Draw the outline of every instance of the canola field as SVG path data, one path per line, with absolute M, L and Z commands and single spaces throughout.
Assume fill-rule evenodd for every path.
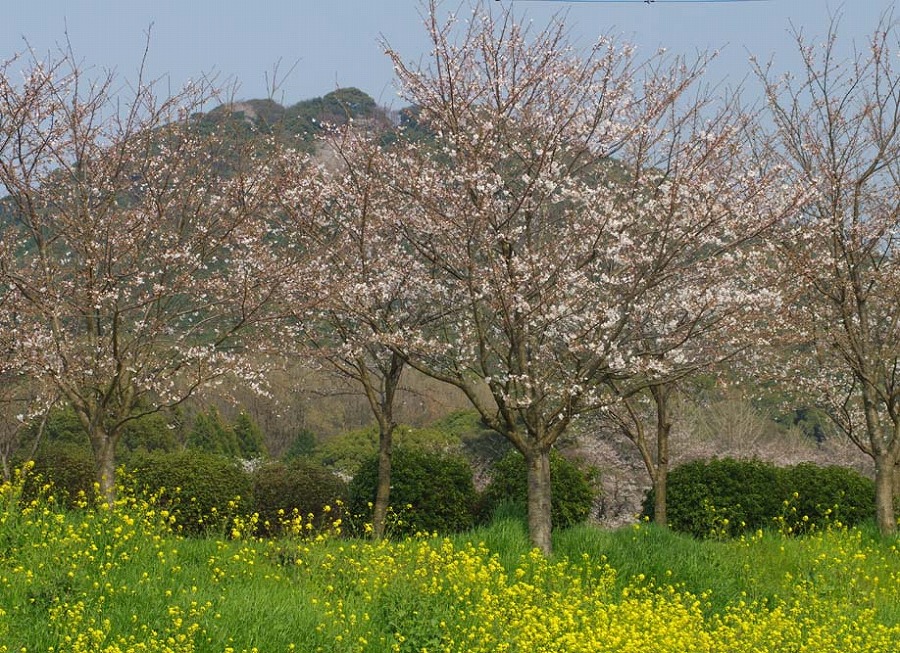
M 180 537 L 171 515 L 150 500 L 124 496 L 111 508 L 102 503 L 67 512 L 48 495 L 31 503 L 21 501 L 21 480 L 0 487 L 0 653 L 383 652 L 579 652 L 604 653 L 735 652 L 896 653 L 900 639 L 900 555 L 897 542 L 865 530 L 835 527 L 798 537 L 768 531 L 739 541 L 695 541 L 645 524 L 610 532 L 585 526 L 558 533 L 551 559 L 529 550 L 523 525 L 508 519 L 451 539 L 434 536 L 377 542 L 341 536 L 339 520 L 326 532 L 310 532 L 301 518 L 294 516 L 292 534 L 274 541 L 252 538 L 252 516 L 202 538 Z

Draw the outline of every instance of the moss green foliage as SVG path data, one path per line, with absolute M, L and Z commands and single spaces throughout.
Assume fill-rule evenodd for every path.
M 160 452 L 135 454 L 129 462 L 128 470 L 133 478 L 138 492 L 149 494 L 159 494 L 159 504 L 172 512 L 181 531 L 187 534 L 199 534 L 215 531 L 225 532 L 235 518 L 248 512 L 252 505 L 252 482 L 249 474 L 232 459 L 223 456 L 197 451 L 183 451 L 174 453 L 164 453 Z
M 163 411 L 148 414 L 128 422 L 123 429 L 119 443 L 118 453 L 125 456 L 135 451 L 174 451 L 178 446 L 177 436 L 172 415 Z M 44 427 L 43 436 L 44 442 L 67 444 L 89 448 L 89 437 L 73 408 L 67 405 L 52 409 Z M 35 420 L 30 426 L 28 441 L 36 435 L 39 420 Z
M 300 516 L 305 524 L 320 525 L 324 519 L 337 513 L 340 505 L 347 501 L 347 484 L 329 470 L 309 460 L 297 459 L 288 464 L 280 462 L 271 462 L 258 467 L 253 474 L 254 511 L 259 515 L 258 530 L 261 535 L 268 536 L 282 534 L 285 525 L 295 516 Z
M 474 510 L 477 499 L 471 467 L 462 457 L 412 448 L 398 448 L 393 451 L 392 462 L 390 504 L 396 519 L 388 528 L 393 535 L 407 535 L 422 532 L 454 533 L 471 528 L 474 523 Z M 349 512 L 353 515 L 360 515 L 367 520 L 371 520 L 372 504 L 375 499 L 378 474 L 378 457 L 374 455 L 364 460 L 349 486 Z
M 840 522 L 846 525 L 855 525 L 874 518 L 875 488 L 872 480 L 851 469 L 838 466 L 820 466 L 810 463 L 803 463 L 782 470 L 786 494 L 788 513 L 785 518 L 794 530 L 804 530 L 830 522 Z
M 120 449 L 126 456 L 132 452 L 143 451 L 148 452 L 157 451 L 168 452 L 175 451 L 179 446 L 176 429 L 170 416 L 163 412 L 156 412 L 140 418 L 127 424 L 122 434 L 120 442 Z
M 63 440 L 45 442 L 35 453 L 31 473 L 26 478 L 24 489 L 26 497 L 33 498 L 38 495 L 42 486 L 49 483 L 53 486 L 55 499 L 63 505 L 71 508 L 87 499 L 91 500 L 95 497 L 94 486 L 97 477 L 92 453 L 90 447 L 84 443 L 76 443 Z
M 350 119 L 373 117 L 378 110 L 376 103 L 370 96 L 356 88 L 349 87 L 331 92 L 322 97 L 299 102 L 286 109 L 283 118 L 286 129 L 292 133 L 309 137 L 321 131 L 323 123 L 344 124 Z
M 793 531 L 819 527 L 833 520 L 853 525 L 872 516 L 874 503 L 874 487 L 872 481 L 851 470 L 835 467 L 822 467 L 806 464 L 783 468 L 758 460 L 736 460 L 727 458 L 707 461 L 698 460 L 679 466 L 671 471 L 668 478 L 667 511 L 669 526 L 674 530 L 698 537 L 730 537 L 762 529 L 777 527 Z M 645 498 L 643 514 L 652 520 L 654 495 L 652 489 Z
M 262 430 L 250 414 L 245 411 L 238 412 L 238 414 L 232 427 L 236 437 L 240 456 L 247 459 L 259 458 L 267 453 Z
M 585 521 L 590 515 L 596 493 L 594 489 L 595 471 L 585 471 L 555 451 L 551 451 L 550 462 L 551 490 L 551 518 L 554 529 L 567 528 Z M 527 513 L 527 471 L 524 457 L 517 451 L 513 451 L 500 460 L 491 470 L 491 479 L 481 496 L 479 512 L 484 519 L 490 519 L 501 506 L 505 513 L 511 511 L 524 517 Z
M 476 410 L 458 410 L 431 424 L 431 428 L 445 433 L 452 438 L 462 443 L 463 450 L 466 456 L 472 459 L 483 460 L 495 462 L 510 452 L 512 447 L 508 440 L 485 424 Z
M 296 436 L 291 443 L 283 457 L 286 462 L 299 458 L 309 457 L 313 455 L 318 445 L 315 435 L 309 429 L 302 429 Z
M 187 436 L 186 443 L 187 448 L 203 452 L 229 456 L 240 456 L 240 444 L 234 430 L 223 418 L 217 408 L 213 406 L 195 416 L 192 427 Z
M 771 526 L 773 518 L 781 512 L 785 492 L 781 484 L 782 477 L 774 465 L 756 460 L 738 460 L 727 458 L 709 461 L 697 460 L 677 467 L 669 472 L 667 490 L 667 513 L 669 526 L 674 530 L 700 537 L 707 537 L 720 532 L 724 528 L 729 535 Z M 643 515 L 654 518 L 653 504 L 654 494 L 651 490 L 645 499 Z
M 361 464 L 378 452 L 378 430 L 376 425 L 339 434 L 321 445 L 314 452 L 314 458 L 323 464 L 349 476 L 355 475 Z M 395 430 L 393 438 L 395 446 L 399 448 L 412 449 L 440 452 L 458 452 L 462 449 L 459 437 L 437 428 L 415 428 L 400 424 Z

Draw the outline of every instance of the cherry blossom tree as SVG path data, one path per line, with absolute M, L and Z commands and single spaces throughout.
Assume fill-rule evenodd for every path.
M 234 372 L 254 381 L 255 367 L 247 356 L 265 325 L 266 307 L 281 268 L 264 217 L 274 190 L 263 153 L 267 151 L 251 138 L 238 142 L 224 125 L 201 123 L 192 116 L 214 97 L 214 89 L 204 80 L 174 95 L 157 95 L 159 85 L 141 77 L 132 85 L 124 85 L 112 73 L 89 79 L 69 50 L 46 62 L 27 55 L 0 65 L 0 183 L 8 192 L 0 231 L 0 287 L 3 293 L 0 321 L 15 370 L 51 387 L 71 404 L 90 437 L 101 491 L 110 500 L 114 493 L 115 448 L 125 425 L 144 414 L 181 403 L 199 388 Z
M 576 418 L 610 404 L 613 383 L 641 379 L 650 388 L 696 364 L 690 353 L 698 336 L 751 302 L 746 289 L 730 281 L 729 272 L 749 265 L 747 255 L 736 246 L 758 232 L 758 223 L 788 210 L 793 200 L 769 192 L 778 173 L 743 156 L 739 126 L 728 112 L 707 117 L 705 97 L 695 88 L 708 57 L 687 61 L 658 54 L 640 62 L 632 47 L 604 37 L 586 52 L 573 47 L 561 19 L 534 33 L 507 12 L 479 3 L 465 22 L 439 20 L 439 3 L 428 3 L 426 23 L 433 48 L 429 63 L 410 65 L 390 49 L 404 97 L 418 108 L 421 123 L 434 139 L 405 142 L 393 150 L 396 229 L 427 263 L 422 280 L 429 293 L 410 293 L 407 303 L 430 307 L 431 319 L 384 336 L 412 367 L 463 390 L 488 425 L 506 437 L 524 456 L 527 464 L 529 529 L 532 542 L 547 553 L 551 550 L 549 451 Z
M 300 317 L 302 333 L 297 345 L 302 350 L 305 344 L 343 380 L 349 381 L 362 391 L 379 428 L 378 477 L 372 522 L 374 538 L 383 537 L 390 496 L 393 435 L 396 428 L 395 403 L 405 366 L 403 357 L 382 341 L 381 335 L 408 327 L 421 316 L 407 301 L 409 280 L 421 278 L 422 259 L 403 250 L 394 226 L 396 211 L 384 165 L 388 154 L 382 144 L 386 126 L 351 124 L 325 133 L 317 143 L 327 162 L 313 167 L 304 155 L 293 152 L 285 157 L 282 203 L 286 234 L 302 243 L 294 247 L 310 252 L 305 266 L 298 266 L 291 305 L 313 307 Z
M 683 379 L 701 373 L 713 373 L 768 340 L 768 316 L 780 309 L 782 297 L 766 271 L 774 254 L 769 238 L 780 221 L 796 214 L 809 192 L 803 184 L 784 184 L 784 169 L 770 160 L 756 159 L 746 135 L 756 130 L 756 117 L 739 110 L 737 101 L 712 101 L 709 96 L 695 95 L 687 111 L 673 112 L 658 128 L 667 135 L 664 148 L 647 148 L 648 159 L 635 161 L 643 168 L 652 163 L 652 170 L 633 169 L 629 177 L 640 182 L 641 206 L 650 198 L 652 214 L 638 218 L 649 229 L 648 238 L 664 266 L 657 267 L 658 281 L 644 298 L 645 314 L 636 326 L 644 345 L 644 363 L 635 374 L 610 380 L 617 401 L 602 412 L 638 448 L 654 489 L 654 521 L 666 525 L 666 484 L 669 456 L 669 437 L 673 426 L 672 399 Z
M 772 126 L 767 140 L 760 139 L 760 148 L 789 168 L 792 178 L 813 184 L 817 193 L 800 218 L 786 224 L 780 238 L 784 291 L 790 299 L 781 315 L 792 359 L 782 362 L 792 381 L 827 409 L 837 426 L 874 461 L 876 476 L 876 518 L 880 531 L 891 534 L 897 530 L 896 507 L 897 467 L 900 462 L 900 76 L 897 69 L 898 27 L 892 17 L 886 17 L 868 40 L 843 59 L 835 22 L 822 44 L 814 44 L 798 32 L 795 36 L 804 66 L 797 75 L 777 75 L 773 64 L 756 63 L 756 71 L 765 86 Z

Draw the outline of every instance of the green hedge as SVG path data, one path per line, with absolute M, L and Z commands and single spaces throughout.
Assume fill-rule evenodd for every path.
M 48 483 L 52 484 L 51 494 L 60 504 L 69 508 L 75 507 L 83 498 L 92 501 L 96 498 L 94 485 L 97 479 L 92 452 L 89 446 L 81 445 L 68 442 L 45 442 L 34 455 L 34 466 L 26 478 L 22 496 L 29 500 L 38 496 L 43 485 Z
M 258 531 L 262 535 L 276 535 L 283 532 L 283 525 L 296 511 L 302 519 L 303 525 L 311 524 L 316 527 L 330 526 L 330 516 L 338 517 L 340 506 L 347 501 L 347 484 L 329 470 L 311 461 L 299 459 L 290 463 L 272 462 L 259 467 L 253 474 L 254 511 L 259 515 Z
M 838 522 L 850 526 L 874 518 L 875 488 L 873 480 L 865 477 L 854 470 L 838 466 L 820 466 L 810 463 L 802 463 L 784 470 L 788 505 L 786 518 L 794 529 L 802 531 L 813 525 L 820 526 L 828 522 Z
M 674 530 L 702 538 L 712 536 L 729 537 L 762 529 L 778 527 L 796 532 L 838 521 L 851 526 L 874 515 L 874 485 L 872 481 L 851 470 L 835 466 L 823 467 L 808 463 L 783 468 L 758 460 L 738 460 L 727 458 L 707 461 L 698 460 L 676 467 L 668 476 L 667 513 L 669 526 Z M 650 519 L 654 516 L 654 494 L 652 489 L 644 499 L 643 515 Z
M 453 533 L 469 529 L 475 524 L 474 511 L 477 499 L 471 467 L 464 459 L 436 452 L 399 448 L 394 450 L 392 460 L 390 506 L 394 515 L 388 529 L 392 535 L 402 536 L 423 532 Z M 351 513 L 370 520 L 376 492 L 378 472 L 378 458 L 376 454 L 364 460 L 349 486 L 349 508 Z
M 202 534 L 214 531 L 227 533 L 235 517 L 243 516 L 250 512 L 252 505 L 252 482 L 250 476 L 233 459 L 197 451 L 184 451 L 173 453 L 154 452 L 135 454 L 129 462 L 128 469 L 133 476 L 137 492 L 159 493 L 159 504 L 171 510 L 176 519 L 176 527 L 185 534 Z
M 596 494 L 594 487 L 596 481 L 595 472 L 586 472 L 553 450 L 550 457 L 551 497 L 551 520 L 554 528 L 566 528 L 585 521 L 589 517 Z M 523 516 L 527 515 L 527 471 L 524 457 L 517 451 L 513 451 L 500 460 L 492 469 L 490 482 L 482 494 L 479 511 L 483 519 L 488 520 L 500 506 Z

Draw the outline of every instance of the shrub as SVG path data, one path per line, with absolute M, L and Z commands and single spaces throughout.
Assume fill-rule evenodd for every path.
M 347 484 L 330 471 L 310 461 L 296 460 L 288 464 L 278 462 L 268 463 L 258 468 L 253 475 L 254 510 L 259 514 L 258 528 L 261 535 L 276 535 L 282 531 L 282 523 L 291 517 L 295 510 L 306 524 L 321 525 L 327 506 L 333 507 L 347 500 Z
M 673 530 L 688 533 L 696 537 L 733 536 L 744 532 L 773 527 L 779 521 L 793 532 L 802 531 L 837 519 L 850 526 L 872 516 L 874 508 L 874 483 L 854 471 L 836 466 L 822 467 L 807 463 L 785 468 L 757 460 L 722 459 L 690 462 L 672 470 L 668 477 L 667 510 L 669 525 Z M 644 515 L 653 518 L 653 493 L 652 489 L 644 500 Z
M 96 477 L 93 455 L 89 447 L 68 442 L 45 442 L 34 455 L 34 466 L 26 478 L 22 495 L 27 499 L 32 499 L 39 495 L 40 486 L 51 482 L 53 495 L 61 505 L 72 508 L 83 498 L 93 499 L 95 495 L 94 485 Z
M 390 506 L 399 519 L 391 527 L 392 533 L 399 536 L 425 532 L 453 533 L 469 529 L 474 525 L 474 509 L 477 498 L 470 466 L 463 458 L 432 451 L 398 448 L 393 451 L 392 464 Z M 364 460 L 349 486 L 349 507 L 352 514 L 371 517 L 378 479 L 378 456 L 374 455 Z
M 177 446 L 175 433 L 171 426 L 171 412 L 160 411 L 147 414 L 128 422 L 122 431 L 117 453 L 127 456 L 131 452 L 139 450 L 151 451 L 158 450 L 173 451 Z M 46 442 L 80 446 L 84 448 L 90 448 L 89 437 L 75 411 L 71 406 L 66 405 L 52 408 L 44 428 L 43 437 Z M 29 437 L 35 437 L 37 428 L 37 420 L 29 428 Z
M 573 463 L 553 450 L 550 456 L 551 495 L 551 520 L 554 528 L 566 528 L 585 521 L 589 516 L 596 493 L 593 484 L 596 480 L 593 473 L 586 473 Z M 490 482 L 482 494 L 479 511 L 484 519 L 490 519 L 499 506 L 506 504 L 505 510 L 527 514 L 527 471 L 524 457 L 517 451 L 513 451 L 500 460 L 492 469 Z
M 802 463 L 784 470 L 784 482 L 791 513 L 796 519 L 789 519 L 793 527 L 805 530 L 811 525 L 820 526 L 831 521 L 838 521 L 849 526 L 874 517 L 875 491 L 874 482 L 853 470 L 838 466 L 820 466 L 810 463 Z
M 318 443 L 316 437 L 313 432 L 307 429 L 302 429 L 297 434 L 289 446 L 283 457 L 284 462 L 289 462 L 295 459 L 310 457 L 315 451 Z
M 697 460 L 676 467 L 669 473 L 667 487 L 667 513 L 669 526 L 674 530 L 702 538 L 714 535 L 732 536 L 739 533 L 769 527 L 782 509 L 785 495 L 781 474 L 775 465 L 757 460 L 738 460 L 726 458 L 707 461 Z M 654 493 L 652 489 L 644 499 L 643 514 L 652 520 Z
M 216 530 L 224 533 L 234 518 L 245 514 L 252 505 L 252 484 L 250 476 L 232 460 L 218 455 L 195 451 L 184 451 L 175 453 L 138 453 L 130 460 L 129 468 L 133 473 L 137 490 L 152 494 L 159 493 L 159 505 L 171 510 L 181 531 L 186 534 L 201 534 Z

